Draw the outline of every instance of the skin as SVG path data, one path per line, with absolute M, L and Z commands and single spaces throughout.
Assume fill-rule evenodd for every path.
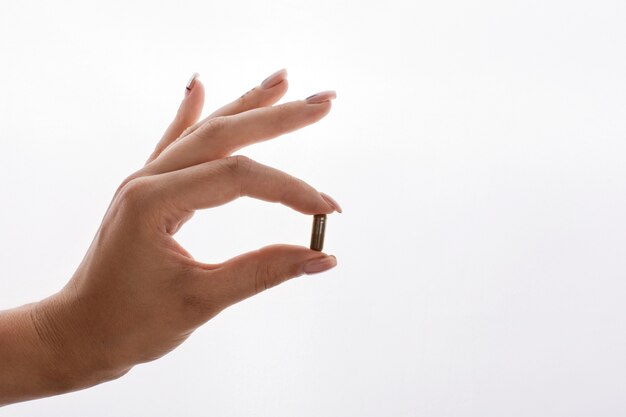
M 273 245 L 215 264 L 206 264 L 196 260 L 172 237 L 196 210 L 216 207 L 243 196 L 280 203 L 307 215 L 341 211 L 336 202 L 304 182 L 280 171 L 232 153 L 246 146 L 276 137 L 319 121 L 330 111 L 333 94 L 327 93 L 313 103 L 302 100 L 273 106 L 287 91 L 286 71 L 274 77 L 279 82 L 269 88 L 259 86 L 198 122 L 204 104 L 204 87 L 197 78 L 186 93 L 177 114 L 143 167 L 124 180 L 115 193 L 101 224 L 81 264 L 63 289 L 44 300 L 0 313 L 0 405 L 78 390 L 121 377 L 137 364 L 157 359 L 179 346 L 197 328 L 231 305 L 294 277 L 328 270 L 336 265 L 336 258 L 301 246 Z

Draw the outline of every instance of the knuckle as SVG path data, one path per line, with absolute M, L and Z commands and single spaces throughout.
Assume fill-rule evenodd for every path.
M 224 165 L 228 168 L 230 172 L 236 176 L 240 176 L 244 175 L 249 172 L 253 165 L 254 165 L 254 161 L 247 157 L 243 155 L 235 155 L 224 158 Z
M 207 134 L 214 135 L 218 134 L 226 129 L 229 124 L 229 118 L 226 116 L 217 116 L 205 122 L 204 129 L 203 129 Z
M 254 277 L 254 289 L 256 294 L 266 290 L 276 285 L 280 282 L 281 275 L 280 270 L 270 263 L 261 263 L 261 262 L 256 265 Z
M 135 173 L 125 178 L 118 187 L 114 195 L 117 196 L 118 196 L 127 185 L 129 182 L 135 178 L 137 178 L 137 174 Z
M 236 107 L 239 108 L 247 108 L 248 104 L 250 101 L 250 96 L 254 94 L 255 89 L 251 89 L 245 93 L 236 100 Z
M 237 167 L 240 172 L 245 172 L 249 171 L 254 163 L 249 157 L 242 155 L 235 155 L 233 157 L 236 162 L 235 162 Z
M 185 137 L 195 130 L 198 127 L 194 125 L 191 126 L 189 126 L 183 130 L 183 131 L 179 137 L 180 138 Z
M 239 98 L 238 104 L 239 108 L 243 111 L 254 108 L 261 106 L 261 98 L 262 94 L 260 94 L 258 87 L 254 87 Z
M 274 114 L 272 120 L 273 125 L 276 130 L 284 133 L 292 130 L 298 127 L 301 127 L 301 122 L 306 120 L 307 112 L 303 111 L 302 107 L 299 103 L 295 103 L 285 103 L 274 107 Z
M 117 196 L 118 202 L 124 206 L 136 207 L 145 205 L 149 201 L 153 191 L 152 181 L 145 177 L 136 177 L 127 181 L 125 180 L 122 185 Z
M 275 107 L 277 114 L 282 117 L 288 117 L 293 111 L 293 104 L 295 103 L 283 103 Z
M 290 103 L 286 103 L 275 107 L 276 115 L 276 120 L 280 127 L 283 128 L 288 124 L 290 120 L 293 116 L 293 107 Z
M 230 188 L 233 194 L 233 197 L 238 197 L 246 195 L 247 185 L 249 181 L 247 179 L 250 175 L 250 173 L 256 163 L 249 158 L 242 155 L 234 155 L 219 160 L 219 166 L 224 179 Z
M 266 266 L 259 263 L 256 266 L 253 280 L 254 286 L 254 293 L 257 294 L 266 290 L 267 288 L 267 283 L 266 279 L 267 271 L 265 270 Z

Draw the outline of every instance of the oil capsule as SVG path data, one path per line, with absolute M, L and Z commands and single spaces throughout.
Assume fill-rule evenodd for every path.
M 322 251 L 324 242 L 325 229 L 326 223 L 326 214 L 317 214 L 314 215 L 312 231 L 310 249 L 317 251 Z

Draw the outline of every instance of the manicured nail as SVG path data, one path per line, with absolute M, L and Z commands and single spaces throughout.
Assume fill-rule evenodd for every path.
M 269 89 L 275 86 L 281 82 L 284 81 L 287 76 L 287 72 L 286 69 L 282 69 L 277 71 L 268 77 L 262 82 L 261 87 L 263 89 Z
M 199 76 L 199 74 L 198 73 L 194 73 L 190 78 L 187 83 L 186 85 L 186 89 L 187 91 L 191 91 L 195 83 L 195 81 Z
M 338 202 L 328 195 L 322 192 L 320 192 L 320 194 L 325 201 L 336 211 L 340 213 L 342 213 L 342 209 Z
M 308 275 L 323 272 L 333 268 L 337 265 L 337 261 L 334 256 L 330 255 L 323 258 L 318 258 L 310 261 L 305 264 L 303 268 L 303 272 Z
M 306 101 L 310 104 L 317 104 L 329 101 L 335 99 L 337 95 L 335 91 L 329 90 L 331 91 L 325 91 L 318 93 L 306 98 Z

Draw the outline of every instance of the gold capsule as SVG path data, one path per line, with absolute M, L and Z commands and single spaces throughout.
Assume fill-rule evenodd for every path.
M 325 229 L 326 223 L 326 214 L 317 214 L 314 215 L 312 231 L 310 249 L 317 251 L 322 251 L 324 242 Z

